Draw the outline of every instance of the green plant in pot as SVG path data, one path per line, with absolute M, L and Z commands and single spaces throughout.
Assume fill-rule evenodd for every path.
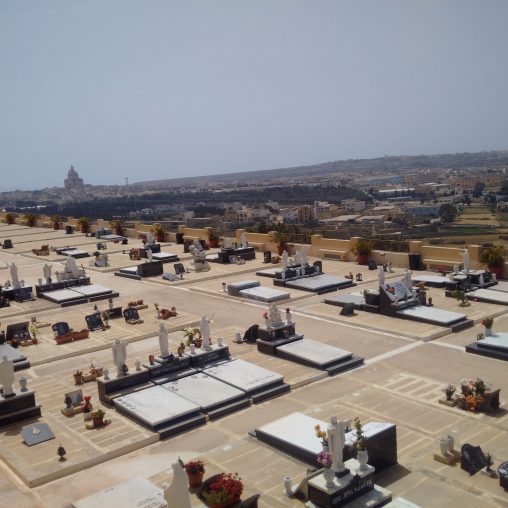
M 281 231 L 277 231 L 273 233 L 272 237 L 272 241 L 277 244 L 278 254 L 281 255 L 283 254 L 284 250 L 287 250 L 286 245 L 289 240 L 289 234 Z
M 219 246 L 219 236 L 215 230 L 209 230 L 208 237 L 209 243 L 209 247 L 212 248 L 218 248 Z
M 352 252 L 357 256 L 357 260 L 359 265 L 367 265 L 369 257 L 373 250 L 373 244 L 371 240 L 363 238 L 360 238 L 352 249 Z
M 26 225 L 30 227 L 34 227 L 36 223 L 36 219 L 37 219 L 36 215 L 31 213 L 26 213 L 23 217 L 26 222 Z
M 15 215 L 13 213 L 7 212 L 5 216 L 5 220 L 7 224 L 14 224 L 15 219 Z
M 165 235 L 166 231 L 165 226 L 159 223 L 155 223 L 157 224 L 154 224 L 153 230 L 152 230 L 156 238 L 157 243 L 158 242 L 163 242 L 165 238 Z
M 88 233 L 90 228 L 90 220 L 86 217 L 83 216 L 78 219 L 78 223 L 80 226 L 82 234 L 83 233 Z
M 116 235 L 124 235 L 125 225 L 123 221 L 119 219 L 114 219 L 109 222 L 109 225 Z
M 480 256 L 480 262 L 487 264 L 488 268 L 490 272 L 495 274 L 497 278 L 501 278 L 503 274 L 504 260 L 504 246 L 492 246 L 482 250 Z
M 91 417 L 93 422 L 93 425 L 97 427 L 100 426 L 104 425 L 104 420 L 105 412 L 101 409 L 97 409 L 91 413 Z
M 52 215 L 51 218 L 51 222 L 53 226 L 54 230 L 59 230 L 60 226 L 61 218 L 59 215 Z

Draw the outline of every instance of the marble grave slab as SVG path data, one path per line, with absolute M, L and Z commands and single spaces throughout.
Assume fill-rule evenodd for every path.
M 281 351 L 298 358 L 309 361 L 321 367 L 325 367 L 328 364 L 337 362 L 337 361 L 351 357 L 352 353 L 334 346 L 309 339 L 304 338 L 304 339 L 296 341 L 277 347 L 277 351 Z
M 265 302 L 269 303 L 289 299 L 290 297 L 290 293 L 285 291 L 278 290 L 261 286 L 256 287 L 252 287 L 247 289 L 243 289 L 239 292 L 239 296 L 253 300 L 258 301 Z

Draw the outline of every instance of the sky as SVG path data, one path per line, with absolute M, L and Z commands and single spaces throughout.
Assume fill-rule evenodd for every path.
M 502 0 L 113 0 L 0 0 L 0 191 L 61 186 L 71 164 L 89 184 L 118 184 L 155 179 L 288 167 L 352 158 L 366 158 L 386 155 L 470 152 L 508 148 L 508 29 L 508 1 Z

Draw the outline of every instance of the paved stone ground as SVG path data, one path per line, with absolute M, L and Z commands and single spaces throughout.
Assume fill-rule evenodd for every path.
M 261 492 L 260 507 L 302 506 L 302 502 L 282 496 L 282 477 L 288 473 L 296 482 L 304 476 L 307 466 L 257 441 L 247 433 L 258 426 L 297 410 L 326 421 L 334 413 L 340 418 L 360 417 L 362 422 L 385 421 L 397 423 L 398 465 L 379 474 L 375 482 L 423 507 L 457 506 L 468 507 L 508 507 L 508 498 L 496 481 L 479 474 L 471 477 L 458 467 L 446 466 L 431 459 L 441 435 L 452 433 L 458 446 L 466 442 L 480 446 L 492 454 L 496 465 L 508 458 L 508 415 L 505 402 L 497 415 L 470 413 L 438 404 L 443 384 L 458 384 L 460 379 L 481 377 L 500 389 L 502 402 L 508 389 L 507 363 L 466 353 L 463 346 L 473 341 L 482 328 L 479 321 L 487 316 L 495 316 L 494 330 L 508 331 L 508 307 L 472 302 L 471 307 L 460 308 L 455 300 L 445 297 L 441 289 L 429 289 L 436 307 L 465 313 L 476 322 L 475 327 L 452 335 L 446 328 L 360 312 L 353 318 L 338 317 L 339 309 L 322 303 L 323 297 L 309 293 L 289 303 L 300 334 L 324 343 L 334 345 L 366 357 L 365 366 L 331 378 L 321 371 L 258 353 L 255 345 L 230 343 L 235 333 L 262 321 L 263 304 L 223 296 L 220 283 L 252 277 L 261 260 L 238 266 L 212 264 L 210 273 L 192 274 L 179 284 L 162 283 L 159 278 L 135 281 L 91 270 L 92 282 L 120 291 L 119 304 L 141 298 L 150 306 L 139 313 L 146 323 L 130 327 L 121 320 L 111 320 L 112 330 L 93 333 L 91 338 L 66 346 L 55 346 L 48 328 L 41 328 L 42 344 L 22 349 L 35 366 L 15 376 L 26 375 L 42 407 L 42 420 L 49 423 L 57 439 L 29 448 L 22 444 L 18 430 L 29 421 L 0 429 L 0 507 L 68 507 L 72 501 L 139 475 L 161 486 L 171 479 L 171 464 L 179 456 L 186 460 L 199 457 L 207 463 L 207 474 L 223 471 L 238 471 L 244 480 L 247 494 Z M 212 336 L 222 335 L 230 345 L 232 355 L 260 365 L 282 374 L 291 387 L 291 392 L 164 441 L 157 441 L 157 436 L 109 408 L 105 409 L 113 424 L 96 432 L 85 429 L 81 415 L 68 418 L 60 414 L 64 393 L 74 388 L 72 374 L 77 368 L 84 369 L 91 363 L 112 367 L 109 345 L 117 336 L 129 340 L 128 363 L 158 352 L 157 325 L 153 302 L 165 307 L 176 306 L 180 316 L 166 322 L 174 331 L 170 333 L 170 346 L 173 351 L 182 337 L 181 329 L 204 314 L 213 317 Z M 40 321 L 66 320 L 75 328 L 84 327 L 84 316 L 92 309 L 90 304 L 63 309 L 40 299 L 0 310 L 1 328 L 35 314 Z M 42 274 L 42 264 L 48 261 L 0 250 L 0 266 L 15 259 L 22 278 L 32 285 Z M 376 273 L 351 263 L 324 260 L 324 272 L 340 276 L 361 271 L 366 281 L 352 291 L 375 287 Z M 11 230 L 0 227 L 0 236 L 7 238 L 18 232 L 20 242 L 45 234 L 17 226 Z M 83 392 L 92 394 L 94 405 L 99 406 L 96 383 L 83 384 Z M 60 441 L 68 451 L 66 463 L 59 462 L 55 451 Z M 167 246 L 165 250 L 180 253 L 181 246 Z M 0 270 L 0 282 L 9 277 L 8 271 Z M 396 279 L 402 271 L 396 273 L 387 277 Z M 270 278 L 261 283 L 270 287 Z

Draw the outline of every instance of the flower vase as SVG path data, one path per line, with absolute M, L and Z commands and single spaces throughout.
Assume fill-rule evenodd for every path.
M 485 332 L 484 334 L 486 337 L 491 336 L 492 336 L 493 332 L 492 333 L 492 328 L 485 328 Z
M 357 455 L 357 459 L 360 465 L 359 469 L 362 470 L 368 469 L 368 454 L 367 450 L 358 450 Z
M 323 473 L 324 478 L 326 482 L 326 488 L 330 489 L 334 487 L 335 472 L 330 468 L 324 468 Z

